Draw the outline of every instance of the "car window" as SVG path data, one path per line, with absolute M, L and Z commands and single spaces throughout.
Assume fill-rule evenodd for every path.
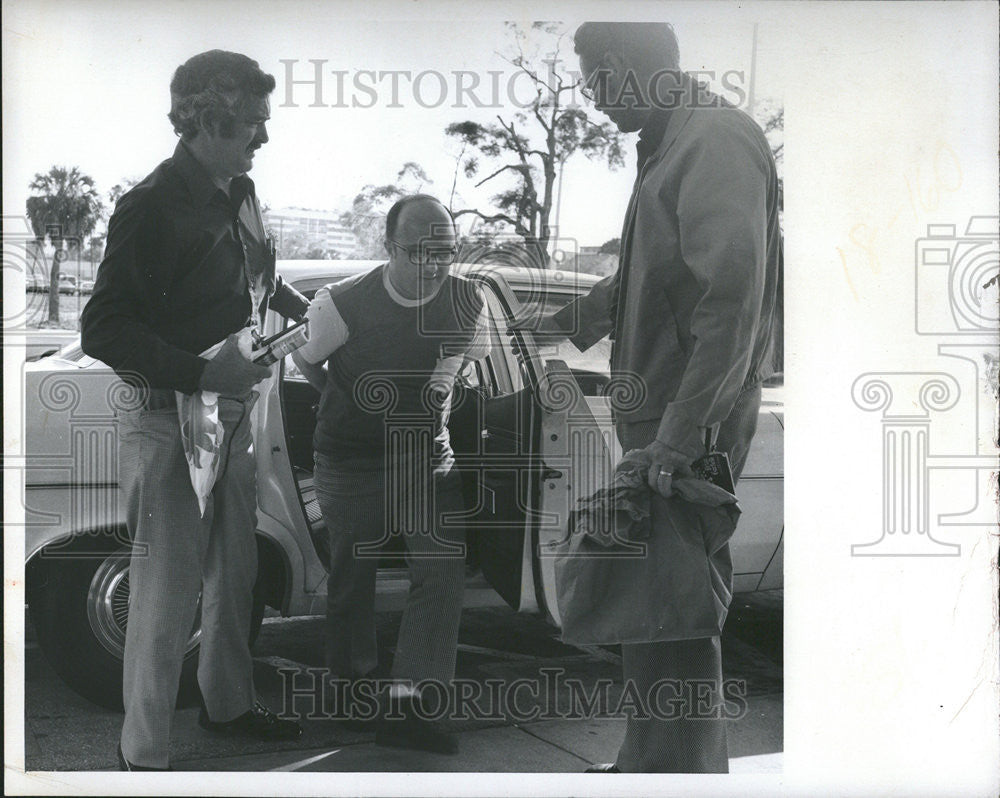
M 609 376 L 610 368 L 611 340 L 606 336 L 582 353 L 570 340 L 564 340 L 557 345 L 540 346 L 538 353 L 542 361 L 557 360 L 564 361 L 576 379 L 585 396 L 596 396 L 601 394 Z M 563 308 L 579 294 L 565 291 L 546 291 L 544 296 L 515 289 L 515 294 L 520 302 L 529 308 L 544 315 L 549 315 Z

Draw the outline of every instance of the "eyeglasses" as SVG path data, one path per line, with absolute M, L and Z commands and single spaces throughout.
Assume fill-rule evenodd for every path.
M 611 70 L 599 66 L 590 73 L 585 80 L 582 81 L 580 88 L 581 95 L 589 102 L 594 102 L 596 97 L 597 91 L 599 85 L 606 88 L 607 78 L 611 75 Z
M 596 97 L 598 87 L 602 87 L 606 93 L 608 87 L 607 82 L 613 70 L 604 67 L 606 57 L 610 53 L 606 52 L 601 57 L 599 64 L 582 82 L 580 88 L 581 94 L 588 102 L 594 102 Z M 622 64 L 627 63 L 624 28 L 619 28 L 619 48 Z
M 454 263 L 457 257 L 457 249 L 453 246 L 446 246 L 432 241 L 422 242 L 414 246 L 404 245 L 390 238 L 386 238 L 388 242 L 406 252 L 410 263 L 415 266 L 421 266 L 432 264 L 439 266 L 448 266 Z

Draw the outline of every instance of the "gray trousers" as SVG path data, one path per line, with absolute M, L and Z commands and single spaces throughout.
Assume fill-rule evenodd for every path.
M 429 678 L 448 684 L 454 675 L 465 578 L 464 527 L 443 526 L 442 515 L 462 511 L 461 483 L 456 472 L 386 492 L 385 469 L 342 462 L 317 452 L 314 485 L 330 538 L 330 567 L 327 590 L 326 664 L 333 678 L 356 678 L 368 674 L 378 665 L 374 604 L 378 558 L 370 550 L 371 544 L 397 534 L 405 541 L 410 587 L 401 623 L 391 674 L 392 678 L 415 683 Z M 418 515 L 427 521 L 423 531 L 413 529 L 414 507 L 422 507 Z
M 125 716 L 120 745 L 127 760 L 136 765 L 162 768 L 168 765 L 170 732 L 185 649 L 196 617 L 199 594 L 202 600 L 198 681 L 210 719 L 227 722 L 250 709 L 253 704 L 252 660 L 248 644 L 253 588 L 257 572 L 255 464 L 249 420 L 249 405 L 225 399 L 220 400 L 220 417 L 225 429 L 217 481 L 202 519 L 181 446 L 177 408 L 132 411 L 119 414 L 119 459 L 120 481 L 133 548 L 129 573 L 130 595 L 125 651 L 123 689 Z
M 722 662 L 720 637 L 688 640 L 622 645 L 623 680 L 633 682 L 641 696 L 648 696 L 660 680 L 676 680 L 691 687 L 681 693 L 689 699 L 681 716 L 675 719 L 641 718 L 629 717 L 625 737 L 615 763 L 622 772 L 728 773 L 728 752 L 725 719 L 697 710 L 697 687 L 712 684 L 710 702 L 721 708 L 722 694 Z M 759 385 L 741 393 L 731 414 L 720 427 L 717 446 L 728 453 L 735 478 L 740 477 L 757 424 L 762 391 Z M 624 451 L 647 446 L 655 437 L 658 421 L 619 425 L 618 435 Z

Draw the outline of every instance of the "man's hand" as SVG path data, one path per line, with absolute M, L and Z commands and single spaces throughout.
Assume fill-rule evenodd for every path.
M 556 322 L 553 314 L 541 315 L 536 308 L 529 305 L 522 305 L 515 313 L 509 324 L 510 330 L 519 330 L 533 333 L 539 343 L 547 343 L 561 340 L 568 337 L 568 333 L 561 328 Z
M 569 336 L 558 326 L 551 315 L 542 316 L 526 312 L 526 306 L 522 306 L 510 323 L 508 335 L 514 354 L 520 358 L 526 357 L 526 353 L 522 352 L 514 331 L 522 331 L 531 333 L 536 346 L 540 348 L 557 346 Z
M 223 396 L 236 397 L 245 396 L 256 384 L 270 376 L 270 368 L 253 363 L 242 354 L 239 347 L 237 334 L 231 334 L 214 358 L 207 362 L 198 385 L 199 389 L 214 392 Z
M 671 448 L 656 439 L 644 449 L 650 457 L 650 465 L 647 479 L 650 488 L 667 498 L 673 494 L 672 483 L 675 476 L 690 476 L 690 458 L 677 450 Z

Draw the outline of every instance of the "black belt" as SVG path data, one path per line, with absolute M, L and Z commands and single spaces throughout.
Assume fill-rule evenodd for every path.
M 145 399 L 142 405 L 142 409 L 149 410 L 155 410 L 176 409 L 176 392 L 172 389 L 159 389 L 147 389 Z M 252 391 L 245 396 L 241 397 L 219 397 L 222 402 L 236 402 L 242 404 L 252 404 L 250 400 L 255 397 Z
M 143 409 L 150 410 L 176 409 L 176 402 L 175 391 L 171 389 L 148 389 L 146 393 L 146 397 L 142 405 Z

